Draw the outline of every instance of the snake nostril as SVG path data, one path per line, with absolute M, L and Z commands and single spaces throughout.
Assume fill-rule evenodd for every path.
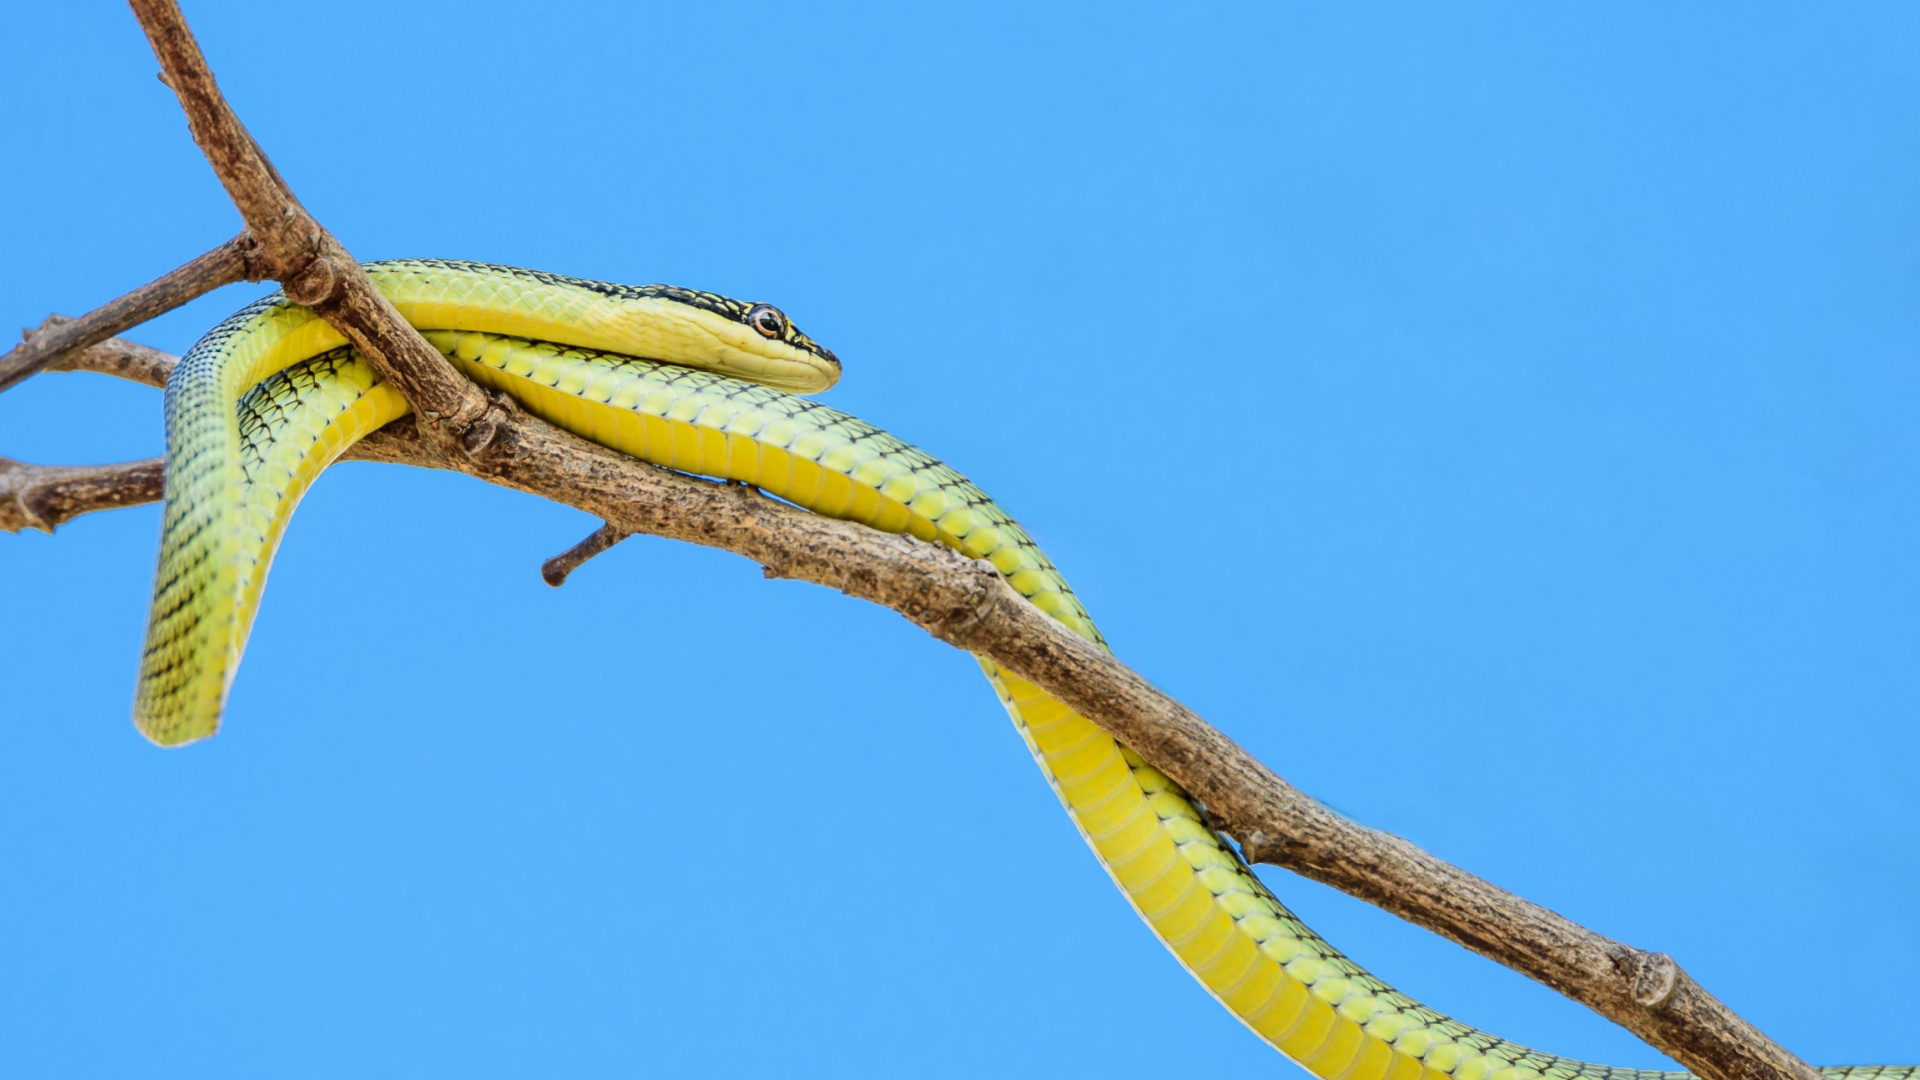
M 819 347 L 818 352 L 826 361 L 836 368 L 841 367 L 841 363 L 837 356 L 830 350 L 823 347 Z

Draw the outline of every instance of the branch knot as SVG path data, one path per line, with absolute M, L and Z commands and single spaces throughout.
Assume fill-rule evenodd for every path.
M 485 410 L 463 428 L 458 429 L 460 447 L 467 457 L 476 461 L 482 460 L 489 450 L 494 449 L 501 435 L 511 424 L 519 411 L 517 404 L 510 396 L 503 393 L 482 391 L 481 396 L 485 404 Z
M 1635 1002 L 1641 1006 L 1650 1009 L 1658 1008 L 1668 1001 L 1677 985 L 1680 967 L 1668 953 L 1641 953 L 1635 958 L 1632 991 Z
M 320 255 L 313 257 L 302 269 L 284 279 L 283 290 L 289 300 L 307 307 L 316 307 L 330 300 L 339 287 L 340 275 L 330 258 Z
M 1249 864 L 1264 863 L 1272 865 L 1284 865 L 1284 840 L 1280 837 L 1257 828 L 1234 830 L 1222 821 L 1215 829 L 1237 839 L 1243 859 Z
M 957 647 L 971 651 L 971 644 L 998 608 L 998 588 L 1005 583 L 996 568 L 986 560 L 974 559 L 959 591 L 966 602 L 949 608 L 931 620 L 928 627 L 937 637 Z

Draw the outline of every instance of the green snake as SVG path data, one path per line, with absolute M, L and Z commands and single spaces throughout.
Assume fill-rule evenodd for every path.
M 789 392 L 825 389 L 838 378 L 839 362 L 772 307 L 669 286 L 623 286 L 485 264 L 419 260 L 369 264 L 366 272 L 406 319 L 474 381 L 510 395 L 529 412 L 592 441 L 671 469 L 750 484 L 810 511 L 936 542 L 992 563 L 1013 587 L 1072 631 L 1098 643 L 1101 636 L 1061 574 L 1015 521 L 957 471 L 881 429 Z M 1687 1075 L 1620 1069 L 1554 1057 L 1475 1030 L 1399 993 L 1334 949 L 1283 906 L 1173 782 L 1099 728 L 1032 685 L 981 658 L 979 663 L 1081 835 L 1136 911 L 1191 975 L 1253 1032 L 1323 1080 L 1535 1080 L 1540 1077 L 1651 1080 Z M 140 731 L 169 746 L 214 733 L 281 533 L 304 490 L 353 442 L 411 410 L 330 325 L 275 293 L 223 320 L 185 355 L 166 387 L 167 468 L 161 552 L 135 710 Z M 1824 1069 L 1835 1080 L 1920 1080 L 1920 1067 L 1868 1066 Z

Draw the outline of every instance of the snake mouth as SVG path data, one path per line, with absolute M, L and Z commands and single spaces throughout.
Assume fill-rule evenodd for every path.
M 805 357 L 800 360 L 781 360 L 767 363 L 748 377 L 783 390 L 800 393 L 812 393 L 826 390 L 836 384 L 842 373 L 842 364 L 833 352 L 810 341 L 797 350 Z
M 790 362 L 779 365 L 779 370 L 770 367 L 757 370 L 746 376 L 751 380 L 774 388 L 793 393 L 815 393 L 828 389 L 838 382 L 841 372 L 841 366 L 830 354 L 824 358 L 830 363 L 828 367 Z
M 809 352 L 798 358 L 773 358 L 753 354 L 728 356 L 703 364 L 644 358 L 649 363 L 700 370 L 755 383 L 788 393 L 803 394 L 822 392 L 836 384 L 841 374 L 841 367 L 837 359 L 828 354 L 824 357 Z
M 808 355 L 822 362 L 832 370 L 831 378 L 837 379 L 842 367 L 841 361 L 833 351 L 825 347 L 796 328 L 791 328 L 783 344 L 797 351 Z

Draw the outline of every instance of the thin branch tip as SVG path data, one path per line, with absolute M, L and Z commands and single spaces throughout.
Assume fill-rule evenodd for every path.
M 604 522 L 596 531 L 566 551 L 547 560 L 542 564 L 541 575 L 547 585 L 557 588 L 564 585 L 570 574 L 588 561 L 633 535 L 631 531 Z
M 51 314 L 38 327 L 23 330 L 22 342 L 0 358 L 0 392 L 54 365 L 76 351 L 86 349 L 220 287 L 253 278 L 252 241 L 244 232 L 155 280 L 77 318 Z

